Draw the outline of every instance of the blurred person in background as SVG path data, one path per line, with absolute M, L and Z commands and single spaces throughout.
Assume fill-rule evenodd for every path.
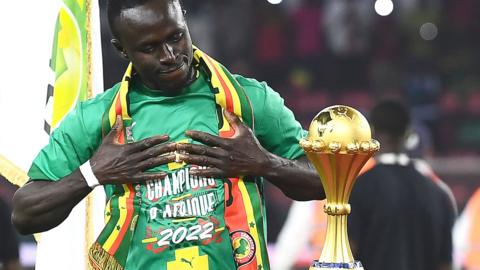
M 458 269 L 467 270 L 480 270 L 480 188 L 478 188 L 468 202 L 462 213 L 455 224 L 453 232 L 454 256 L 454 264 Z
M 375 165 L 359 177 L 352 192 L 350 200 L 352 211 L 348 218 L 348 233 L 353 254 L 356 259 L 360 260 L 366 269 L 373 270 L 387 269 L 392 270 L 447 270 L 452 269 L 452 229 L 456 215 L 456 209 L 449 194 L 429 177 L 420 172 L 415 163 L 407 154 L 404 146 L 411 120 L 408 110 L 401 103 L 394 101 L 385 101 L 376 105 L 370 113 L 370 122 L 374 137 L 381 142 L 380 152 L 374 157 Z
M 326 200 L 320 201 L 307 201 L 303 202 L 297 201 L 292 202 L 288 214 L 287 218 L 279 234 L 273 250 L 271 259 L 272 269 L 277 270 L 306 269 L 314 259 L 318 259 L 322 250 L 326 235 L 327 217 L 323 209 Z
M 11 218 L 11 211 L 10 207 L 6 201 L 11 201 L 11 196 L 6 195 L 2 192 L 0 192 L 0 259 L 0 270 L 20 270 L 21 268 L 19 261 L 19 244 L 16 233 L 10 220 Z M 0 183 L 7 183 L 6 179 L 0 175 Z M 0 189 L 3 189 L 3 185 L 0 185 Z
M 24 234 L 46 231 L 63 222 L 74 206 L 98 186 L 103 186 L 109 200 L 106 208 L 107 224 L 89 251 L 90 266 L 96 269 L 206 269 L 214 270 L 235 269 L 270 270 L 266 242 L 263 176 L 293 199 L 305 200 L 324 198 L 322 187 L 298 142 L 305 133 L 291 111 L 284 106 L 283 99 L 265 83 L 235 75 L 193 45 L 180 0 L 112 0 L 107 2 L 109 22 L 114 38 L 112 42 L 120 54 L 131 62 L 122 81 L 106 92 L 79 104 L 66 117 L 51 135 L 49 144 L 43 148 L 34 161 L 29 172 L 30 181 L 15 193 L 12 220 L 19 231 Z
M 364 166 L 354 187 L 351 200 L 352 212 L 348 219 L 349 233 L 355 258 L 363 263 L 366 269 L 409 269 L 433 270 L 448 269 L 451 261 L 451 249 L 450 229 L 456 215 L 457 207 L 451 190 L 434 172 L 430 166 L 422 157 L 431 153 L 428 135 L 421 135 L 422 128 L 410 123 L 410 117 L 406 108 L 397 101 L 385 101 L 377 104 L 370 115 L 370 119 L 375 138 L 381 142 L 381 152 Z M 314 259 L 318 258 L 322 250 L 326 232 L 326 215 L 323 210 L 324 201 L 292 202 L 287 219 L 277 239 L 272 258 L 272 267 L 276 270 L 285 270 L 306 267 Z M 436 241 L 440 243 L 429 249 L 433 253 L 441 254 L 441 258 L 433 259 L 433 255 L 427 257 L 433 265 L 437 261 L 445 262 L 440 266 L 434 268 L 412 258 L 424 256 L 420 253 L 405 255 L 405 251 L 423 252 Z M 395 256 L 396 249 L 389 250 L 389 244 L 399 249 L 399 258 L 391 260 L 391 264 L 387 261 L 378 260 L 368 255 L 369 246 L 374 250 L 382 250 L 381 256 Z M 406 232 L 407 228 L 413 233 L 419 230 L 430 230 L 435 235 L 428 239 L 428 234 L 418 238 L 418 250 L 409 247 L 417 245 Z M 408 207 L 413 204 L 418 204 L 417 207 L 425 208 L 427 214 L 411 211 Z M 438 213 L 428 213 L 429 210 L 438 211 L 438 205 L 444 205 Z M 398 158 L 398 164 L 386 164 Z M 363 193 L 375 189 L 378 194 Z M 391 194 L 399 184 L 398 193 Z M 420 196 L 425 196 L 426 201 L 422 203 Z M 382 196 L 396 198 L 389 201 Z M 396 176 L 394 170 L 402 172 Z M 409 225 L 400 226 L 402 221 Z M 386 175 L 377 176 L 385 171 Z M 372 219 L 371 228 L 368 219 Z M 434 228 L 437 221 L 439 228 Z M 395 263 L 401 268 L 394 268 Z M 390 215 L 398 217 L 394 220 Z M 375 229 L 380 233 L 377 237 Z M 383 262 L 384 266 L 376 266 Z M 414 266 L 419 266 L 410 268 L 409 263 Z M 405 153 L 412 153 L 412 157 Z M 397 230 L 397 226 L 402 228 Z

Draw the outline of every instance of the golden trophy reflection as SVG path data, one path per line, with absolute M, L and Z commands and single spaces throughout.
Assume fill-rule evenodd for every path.
M 353 258 L 349 243 L 347 232 L 347 217 L 351 210 L 350 204 L 348 202 L 354 183 L 363 166 L 380 147 L 379 142 L 371 138 L 371 131 L 368 122 L 362 114 L 351 107 L 340 105 L 336 105 L 327 108 L 318 113 L 311 123 L 307 137 L 302 139 L 300 143 L 310 161 L 316 169 L 319 175 L 325 191 L 327 202 L 324 209 L 327 215 L 327 233 L 323 249 L 319 260 L 315 260 L 309 270 L 363 269 L 362 264 Z

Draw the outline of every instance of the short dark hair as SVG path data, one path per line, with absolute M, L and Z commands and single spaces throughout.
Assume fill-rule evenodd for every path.
M 379 103 L 371 110 L 370 117 L 370 122 L 373 128 L 376 133 L 385 133 L 392 136 L 397 137 L 401 137 L 405 135 L 410 125 L 411 120 L 409 112 L 406 106 L 402 103 L 398 101 L 391 100 L 387 100 Z
M 120 14 L 123 10 L 133 8 L 155 0 L 108 0 L 107 3 L 107 14 L 109 26 L 113 36 L 118 38 L 118 34 L 114 26 L 115 22 L 115 20 Z M 174 2 L 178 1 L 182 7 L 182 3 L 181 0 L 156 0 L 159 1 L 167 1 Z

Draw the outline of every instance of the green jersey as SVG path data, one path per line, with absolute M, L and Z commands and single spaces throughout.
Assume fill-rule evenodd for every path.
M 193 165 L 179 163 L 171 163 L 150 170 L 154 171 L 163 170 L 169 174 L 164 178 L 135 185 L 135 196 L 141 197 L 141 207 L 127 259 L 126 269 L 158 270 L 183 269 L 210 269 L 214 270 L 237 269 L 238 266 L 249 262 L 255 250 L 248 235 L 241 232 L 231 232 L 225 224 L 225 180 L 190 176 L 189 171 Z M 128 96 L 129 102 L 129 112 L 133 121 L 131 135 L 135 141 L 141 140 L 155 135 L 168 134 L 171 141 L 197 143 L 185 136 L 185 130 L 199 130 L 218 136 L 218 121 L 214 96 L 204 76 L 201 72 L 197 79 L 177 96 L 164 96 L 146 87 L 137 77 L 133 78 Z M 110 90 L 78 105 L 52 134 L 49 144 L 43 148 L 33 163 L 29 173 L 30 179 L 36 179 L 57 181 L 75 170 L 92 156 L 102 141 L 102 115 L 111 104 L 119 84 Z M 263 146 L 270 152 L 283 157 L 293 159 L 304 154 L 297 141 L 304 135 L 303 131 L 290 110 L 285 107 L 280 96 L 265 84 L 251 79 L 247 79 L 237 75 L 235 77 L 245 90 L 252 104 L 255 121 L 255 135 Z M 107 197 L 112 195 L 113 187 L 105 186 Z M 231 240 L 232 235 L 237 236 L 235 241 Z M 268 270 L 268 261 L 263 267 Z M 262 229 L 260 237 L 265 237 Z

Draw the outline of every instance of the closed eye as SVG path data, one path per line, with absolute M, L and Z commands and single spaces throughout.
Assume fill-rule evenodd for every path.
M 145 46 L 141 48 L 141 51 L 144 53 L 152 53 L 154 50 L 154 46 L 148 45 L 149 46 Z
M 182 32 L 178 32 L 174 34 L 170 37 L 170 41 L 174 42 L 178 42 L 184 37 L 184 33 Z

